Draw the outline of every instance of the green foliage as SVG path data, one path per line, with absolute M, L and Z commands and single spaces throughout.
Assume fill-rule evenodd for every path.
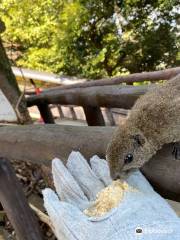
M 4 40 L 10 43 L 15 43 L 20 47 L 19 49 L 23 54 L 17 62 L 17 64 L 25 67 L 56 72 L 61 68 L 62 64 L 62 60 L 57 55 L 57 31 L 58 25 L 59 13 L 62 7 L 62 2 L 58 1 L 44 0 L 28 0 L 30 1 L 22 0 L 3 0 L 1 6 L 1 18 L 5 21 L 7 30 L 4 35 Z
M 4 42 L 10 42 L 17 44 L 18 50 L 22 53 L 15 63 L 24 67 L 39 69 L 57 73 L 80 76 L 90 78 L 98 78 L 118 75 L 123 73 L 147 71 L 152 70 L 175 66 L 178 64 L 178 54 L 177 23 L 178 15 L 177 10 L 178 4 L 178 0 L 161 0 L 151 1 L 129 0 L 125 1 L 117 0 L 112 1 L 102 0 L 32 0 L 2 0 L 0 7 L 1 18 L 5 21 L 7 30 L 3 35 Z

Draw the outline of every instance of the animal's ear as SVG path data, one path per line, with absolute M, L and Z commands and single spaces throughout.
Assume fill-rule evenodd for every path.
M 134 138 L 135 142 L 138 146 L 143 146 L 145 144 L 145 140 L 144 136 L 140 134 L 135 134 L 137 135 L 133 135 L 133 140 Z

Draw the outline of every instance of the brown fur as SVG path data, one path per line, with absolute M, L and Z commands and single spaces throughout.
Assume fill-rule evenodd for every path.
M 157 86 L 138 99 L 131 111 L 126 122 L 117 129 L 107 149 L 107 158 L 110 167 L 111 175 L 114 179 L 121 176 L 123 173 L 127 174 L 129 170 L 140 167 L 152 157 L 165 143 L 176 142 L 180 141 L 180 74 L 174 78 L 162 84 L 157 85 Z M 133 154 L 133 162 L 125 164 L 124 159 L 127 154 Z

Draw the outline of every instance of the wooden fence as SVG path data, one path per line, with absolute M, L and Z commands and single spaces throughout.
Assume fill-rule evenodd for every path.
M 180 67 L 153 72 L 148 72 L 132 74 L 125 76 L 116 77 L 111 79 L 105 79 L 97 80 L 65 86 L 56 87 L 45 90 L 39 95 L 32 95 L 27 98 L 27 106 L 30 107 L 36 105 L 38 108 L 43 119 L 45 123 L 55 123 L 54 118 L 49 105 L 54 104 L 58 106 L 60 112 L 62 113 L 61 109 L 61 105 L 73 106 L 72 105 L 80 106 L 83 108 L 86 119 L 89 126 L 104 126 L 105 124 L 104 118 L 100 107 L 104 107 L 108 109 L 114 108 L 129 109 L 133 106 L 138 97 L 144 94 L 150 89 L 155 87 L 154 81 L 167 80 L 180 73 Z M 134 82 L 142 82 L 148 80 L 150 84 L 143 85 L 139 86 L 127 85 Z M 108 117 L 112 118 L 111 122 L 113 126 L 113 117 L 109 115 L 112 113 L 107 111 Z M 73 107 L 71 110 L 73 111 Z

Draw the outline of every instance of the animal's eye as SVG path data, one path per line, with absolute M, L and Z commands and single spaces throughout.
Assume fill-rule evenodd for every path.
M 133 161 L 133 155 L 131 154 L 127 154 L 124 159 L 124 163 L 127 164 Z

